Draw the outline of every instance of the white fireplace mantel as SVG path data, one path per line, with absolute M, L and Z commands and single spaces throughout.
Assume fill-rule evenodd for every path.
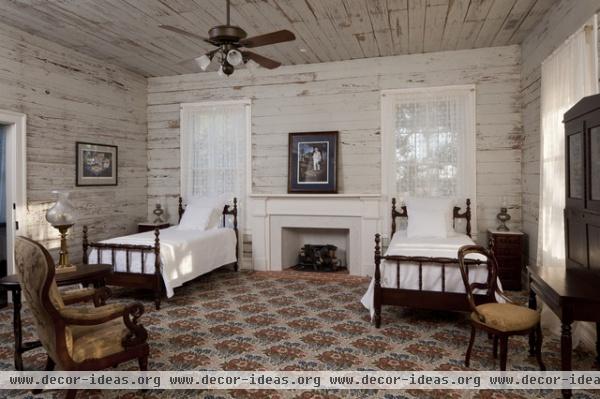
M 380 228 L 380 196 L 371 194 L 257 194 L 251 196 L 250 220 L 252 232 L 252 249 L 254 270 L 273 271 L 282 270 L 282 229 L 287 228 L 311 228 L 320 229 L 324 228 L 347 229 L 349 233 L 349 245 L 352 250 L 347 264 L 351 275 L 363 275 L 372 274 L 373 264 L 373 238 Z

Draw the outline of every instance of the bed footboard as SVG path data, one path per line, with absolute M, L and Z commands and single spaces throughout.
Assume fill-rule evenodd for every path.
M 161 272 L 160 255 L 160 231 L 157 227 L 154 231 L 154 245 L 134 245 L 126 244 L 90 243 L 88 239 L 88 227 L 83 225 L 83 264 L 90 264 L 89 253 L 89 249 L 96 249 L 96 263 L 105 263 L 113 265 L 113 274 L 106 279 L 108 284 L 126 287 L 144 288 L 152 290 L 154 294 L 154 301 L 156 309 L 160 309 L 161 300 L 163 292 L 163 284 Z M 146 267 L 145 260 L 145 255 L 149 253 L 153 253 L 155 257 L 153 274 L 149 274 L 143 273 Z M 116 251 L 125 251 L 125 271 L 116 271 Z M 139 256 L 141 261 L 141 273 L 132 271 L 131 256 Z M 110 249 L 110 261 L 103 258 L 102 252 Z
M 459 268 L 458 259 L 437 257 L 405 256 L 381 256 L 381 238 L 380 234 L 375 234 L 375 250 L 374 259 L 375 263 L 374 284 L 374 322 L 377 329 L 381 324 L 381 311 L 382 305 L 391 305 L 434 310 L 461 311 L 470 311 L 470 307 L 466 293 L 446 292 L 446 268 Z M 441 291 L 423 290 L 423 264 L 441 264 Z M 401 288 L 400 279 L 400 263 L 410 263 L 418 265 L 418 289 Z M 381 283 L 381 260 L 389 261 L 395 263 L 396 269 L 395 287 L 383 287 Z M 474 294 L 475 303 L 495 302 L 494 294 Z M 465 260 L 466 267 L 487 264 L 484 260 Z

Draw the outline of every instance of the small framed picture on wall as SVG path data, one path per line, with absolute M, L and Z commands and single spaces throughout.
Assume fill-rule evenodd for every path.
M 330 131 L 326 132 L 313 132 L 289 133 L 289 151 L 288 193 L 337 193 L 337 161 L 338 131 Z
M 80 142 L 76 142 L 76 186 L 116 186 L 118 182 L 118 146 Z

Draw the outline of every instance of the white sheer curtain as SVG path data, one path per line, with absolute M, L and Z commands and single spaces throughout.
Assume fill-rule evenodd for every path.
M 596 17 L 573 35 L 543 62 L 541 77 L 541 170 L 539 219 L 537 251 L 537 264 L 546 267 L 565 267 L 564 219 L 563 212 L 565 205 L 565 146 L 563 118 L 565 112 L 583 97 L 597 93 L 598 85 Z M 544 310 L 543 315 L 545 325 L 553 329 L 557 328 L 558 320 L 551 312 Z M 579 334 L 574 334 L 574 343 L 578 342 Z
M 453 197 L 460 201 L 468 197 L 475 201 L 475 86 L 453 86 L 449 87 L 397 90 L 384 94 L 382 107 L 384 114 L 383 126 L 384 132 L 384 145 L 394 152 L 388 160 L 393 168 L 388 184 L 390 194 L 401 197 L 414 196 Z
M 240 232 L 243 232 L 244 210 L 246 195 L 246 156 L 247 118 L 250 104 L 238 102 L 228 103 L 183 104 L 181 111 L 181 190 L 184 200 L 193 196 L 211 196 L 221 194 L 230 194 L 238 198 L 239 208 L 238 220 Z

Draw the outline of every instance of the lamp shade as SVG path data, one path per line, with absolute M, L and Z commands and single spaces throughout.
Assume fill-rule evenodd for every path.
M 73 206 L 69 200 L 69 193 L 60 191 L 53 191 L 53 194 L 57 194 L 58 196 L 57 202 L 46 212 L 46 220 L 54 227 L 60 226 L 73 225 L 75 221 L 75 211 Z
M 207 55 L 203 55 L 195 59 L 195 61 L 200 68 L 204 71 L 207 69 L 211 62 L 211 57 L 210 59 Z
M 243 62 L 243 58 L 241 53 L 237 50 L 236 49 L 232 49 L 227 53 L 227 57 L 226 58 L 228 63 L 234 66 L 238 66 L 239 65 Z

